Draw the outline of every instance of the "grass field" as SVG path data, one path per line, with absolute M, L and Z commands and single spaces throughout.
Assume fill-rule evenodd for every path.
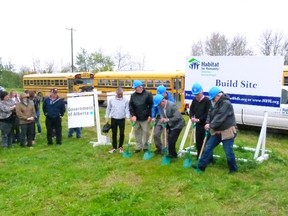
M 178 158 L 165 167 L 161 163 L 161 156 L 155 156 L 149 161 L 143 161 L 143 153 L 133 154 L 131 158 L 123 158 L 119 153 L 111 155 L 107 152 L 112 146 L 100 146 L 93 148 L 89 141 L 96 141 L 96 128 L 84 128 L 82 139 L 67 138 L 67 116 L 63 121 L 63 146 L 47 146 L 46 139 L 46 133 L 43 116 L 41 116 L 43 133 L 37 137 L 36 144 L 33 148 L 20 148 L 17 144 L 9 149 L 0 149 L 0 215 L 6 216 L 41 215 L 108 215 L 145 215 L 149 216 L 158 215 L 180 216 L 184 215 L 287 215 L 288 209 L 287 182 L 288 136 L 268 134 L 266 142 L 267 149 L 272 150 L 269 159 L 261 164 L 238 162 L 239 172 L 234 175 L 228 175 L 225 158 L 218 159 L 215 165 L 210 165 L 204 173 L 198 174 L 191 169 L 183 169 L 183 162 L 185 158 Z M 255 147 L 258 139 L 258 133 L 251 131 L 240 131 L 235 141 L 236 145 Z M 252 159 L 254 153 L 248 153 L 238 149 L 235 156 Z M 127 122 L 125 144 L 126 148 L 130 126 Z M 222 147 L 217 147 L 215 154 L 223 155 Z M 104 107 L 99 114 L 103 117 Z M 193 163 L 197 162 L 193 156 Z

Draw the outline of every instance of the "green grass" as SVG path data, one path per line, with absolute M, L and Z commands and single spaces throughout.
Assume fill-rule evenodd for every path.
M 46 134 L 43 115 L 41 118 L 43 133 L 37 137 L 36 144 L 33 149 L 21 148 L 17 145 L 9 149 L 0 149 L 0 215 L 88 215 L 172 215 L 286 215 L 288 211 L 287 157 L 288 159 L 287 136 L 271 134 L 267 136 L 266 148 L 272 150 L 269 160 L 261 164 L 239 162 L 239 172 L 234 175 L 227 175 L 227 166 L 225 158 L 218 159 L 216 164 L 208 167 L 205 173 L 198 174 L 191 169 L 183 169 L 183 162 L 186 157 L 175 160 L 168 166 L 161 165 L 161 156 L 155 156 L 149 161 L 143 161 L 143 153 L 133 154 L 131 158 L 124 158 L 119 154 L 109 154 L 110 146 L 98 146 L 93 148 L 89 141 L 96 141 L 96 128 L 84 128 L 82 139 L 67 138 L 67 116 L 63 121 L 63 146 L 46 146 Z M 259 133 L 251 131 L 240 131 L 236 139 L 235 143 L 241 146 L 256 147 Z M 235 152 L 237 157 L 253 159 L 253 153 L 245 152 L 240 149 Z M 130 126 L 127 122 L 125 142 L 127 144 Z M 215 154 L 224 155 L 221 147 L 217 147 Z M 102 107 L 100 116 L 103 116 L 104 111 Z M 193 163 L 197 162 L 193 156 Z

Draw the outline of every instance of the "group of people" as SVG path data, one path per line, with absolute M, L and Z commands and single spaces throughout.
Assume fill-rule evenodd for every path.
M 35 142 L 36 133 L 35 128 L 35 122 L 37 126 L 38 133 L 41 133 L 41 126 L 39 121 L 40 113 L 39 109 L 40 105 L 40 98 L 35 95 L 35 92 L 31 92 L 27 91 L 18 96 L 17 91 L 13 90 L 9 93 L 6 91 L 0 91 L 0 126 L 2 141 L 2 145 L 4 148 L 9 147 L 14 143 L 19 142 L 22 147 L 26 146 L 31 147 Z
M 171 93 L 166 91 L 166 87 L 162 85 L 157 87 L 157 93 L 153 98 L 152 94 L 143 87 L 143 83 L 139 80 L 134 80 L 132 87 L 136 90 L 131 95 L 129 100 L 123 97 L 123 89 L 119 87 L 116 91 L 116 96 L 108 101 L 105 117 L 107 123 L 111 118 L 112 138 L 112 149 L 108 152 L 113 153 L 117 151 L 123 153 L 123 148 L 125 125 L 125 119 L 130 121 L 135 132 L 136 146 L 134 153 L 144 152 L 148 150 L 148 141 L 150 133 L 154 133 L 154 140 L 156 149 L 154 154 L 163 154 L 163 149 L 168 145 L 168 157 L 173 158 L 177 158 L 176 145 L 177 140 L 185 124 L 185 122 L 177 106 Z M 203 172 L 209 164 L 215 162 L 213 158 L 213 149 L 222 142 L 224 151 L 226 155 L 229 173 L 234 173 L 238 171 L 235 156 L 233 149 L 234 141 L 237 133 L 236 128 L 236 121 L 234 111 L 228 95 L 221 91 L 219 87 L 214 86 L 209 91 L 209 97 L 204 95 L 202 86 L 198 83 L 192 84 L 192 93 L 194 97 L 190 107 L 189 117 L 196 128 L 196 132 L 197 166 L 192 167 Z M 160 139 L 163 132 L 165 130 L 167 139 Z M 117 140 L 118 126 L 120 132 L 119 141 Z M 150 128 L 151 121 L 153 125 L 151 131 Z M 207 143 L 203 143 L 205 139 Z
M 125 150 L 123 149 L 125 125 L 125 119 L 131 122 L 135 134 L 136 144 L 135 153 L 148 150 L 148 145 L 150 133 L 154 133 L 153 134 L 156 149 L 153 153 L 158 154 L 163 154 L 163 148 L 168 147 L 168 157 L 173 158 L 177 158 L 176 145 L 177 140 L 181 132 L 185 125 L 185 121 L 179 111 L 172 94 L 166 91 L 166 87 L 162 85 L 158 86 L 157 90 L 157 94 L 153 97 L 152 93 L 146 90 L 140 80 L 134 80 L 132 87 L 136 90 L 131 95 L 129 100 L 123 97 L 123 90 L 121 87 L 117 88 L 115 97 L 109 100 L 107 105 L 105 117 L 107 123 L 111 118 L 112 140 L 112 149 L 108 152 L 113 153 L 118 150 L 121 153 Z M 193 125 L 196 125 L 196 144 L 198 164 L 194 168 L 203 172 L 210 163 L 214 163 L 213 154 L 213 150 L 221 141 L 225 152 L 229 169 L 229 173 L 235 173 L 238 169 L 233 148 L 234 140 L 237 134 L 236 127 L 236 122 L 233 107 L 228 96 L 219 88 L 215 86 L 209 90 L 209 97 L 204 96 L 202 86 L 198 83 L 194 83 L 192 87 L 192 92 L 194 98 L 191 104 L 189 114 Z M 0 127 L 2 139 L 2 147 L 10 147 L 14 141 L 18 139 L 22 147 L 26 146 L 31 147 L 35 141 L 36 134 L 35 123 L 39 134 L 42 130 L 39 120 L 40 116 L 40 95 L 35 95 L 35 91 L 26 91 L 18 96 L 16 91 L 7 92 L 3 90 L 0 94 Z M 53 136 L 56 136 L 56 145 L 62 145 L 62 119 L 66 109 L 64 100 L 58 96 L 57 89 L 52 88 L 49 97 L 44 99 L 42 109 L 46 118 L 45 123 L 47 131 L 47 145 L 53 145 Z M 81 134 L 80 128 L 75 128 L 78 139 Z M 68 137 L 71 137 L 74 129 L 69 129 Z M 161 139 L 164 130 L 166 139 Z M 118 127 L 119 129 L 119 141 L 118 138 Z M 203 143 L 205 139 L 207 142 Z
M 5 90 L 0 93 L 0 126 L 2 141 L 2 146 L 5 148 L 11 146 L 13 142 L 13 137 L 15 140 L 19 139 L 20 145 L 22 147 L 31 147 L 35 143 L 36 131 L 36 127 L 39 134 L 42 132 L 40 121 L 40 108 L 41 96 L 34 91 L 26 91 L 18 96 L 17 91 L 11 91 L 9 95 Z M 44 98 L 42 109 L 43 113 L 46 117 L 45 124 L 47 131 L 47 144 L 52 146 L 54 135 L 56 138 L 56 145 L 62 145 L 62 118 L 65 112 L 66 108 L 64 100 L 58 96 L 56 88 L 52 88 L 49 97 Z
M 136 90 L 131 94 L 129 102 L 123 95 L 123 90 L 120 86 L 116 91 L 116 96 L 108 101 L 105 117 L 107 122 L 111 118 L 112 140 L 112 149 L 108 152 L 113 153 L 118 150 L 121 154 L 123 152 L 123 148 L 125 124 L 125 118 L 132 122 L 131 123 L 135 133 L 136 145 L 134 153 L 138 153 L 143 150 L 144 152 L 148 150 L 148 141 L 150 134 L 154 132 L 154 138 L 156 142 L 156 148 L 155 153 L 160 154 L 162 153 L 164 146 L 161 140 L 161 134 L 164 127 L 168 136 L 167 143 L 169 150 L 169 157 L 176 158 L 177 154 L 175 145 L 183 127 L 185 126 L 185 122 L 175 103 L 171 93 L 166 92 L 166 88 L 162 85 L 157 88 L 158 94 L 153 98 L 152 94 L 143 87 L 143 83 L 139 80 L 135 80 L 132 87 Z M 119 142 L 117 135 L 119 127 Z M 151 122 L 153 126 L 151 130 L 150 128 Z

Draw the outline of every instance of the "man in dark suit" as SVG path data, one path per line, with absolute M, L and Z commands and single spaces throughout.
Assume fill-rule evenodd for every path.
M 154 96 L 154 106 L 158 106 L 160 109 L 160 121 L 164 124 L 166 125 L 168 134 L 168 148 L 169 154 L 168 156 L 172 158 L 177 158 L 176 145 L 177 140 L 180 134 L 182 129 L 185 125 L 185 122 L 181 114 L 178 109 L 177 105 L 174 103 L 165 99 L 162 95 L 158 94 Z

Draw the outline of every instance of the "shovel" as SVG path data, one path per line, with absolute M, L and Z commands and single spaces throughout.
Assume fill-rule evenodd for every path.
M 202 173 L 202 172 L 199 168 L 199 162 L 202 156 L 202 154 L 204 150 L 208 135 L 209 135 L 209 131 L 207 131 L 206 130 L 205 135 L 201 149 L 197 163 L 196 167 L 197 166 L 196 172 L 198 173 Z
M 123 152 L 122 157 L 125 158 L 130 158 L 132 154 L 131 155 L 130 149 L 131 141 L 133 134 L 135 123 L 132 123 L 131 126 L 132 126 L 131 130 L 129 134 L 129 138 L 127 147 L 125 151 Z
M 195 123 L 192 123 L 192 128 L 190 136 L 190 145 L 188 150 L 186 154 L 186 158 L 183 163 L 183 167 L 186 168 L 188 168 L 192 166 L 192 157 L 190 153 L 191 150 L 194 137 L 194 132 L 196 125 Z
M 167 123 L 163 123 L 165 124 L 162 124 L 162 126 L 164 129 L 164 144 L 165 146 L 163 150 L 162 165 L 166 165 L 170 164 L 171 160 L 171 159 L 172 158 L 168 157 L 167 140 Z
M 154 130 L 155 122 L 154 124 L 153 122 L 151 131 L 150 136 L 148 142 L 148 148 L 146 152 L 144 153 L 143 158 L 145 160 L 150 160 L 153 156 L 154 155 L 151 151 L 151 147 L 152 139 L 154 134 Z

